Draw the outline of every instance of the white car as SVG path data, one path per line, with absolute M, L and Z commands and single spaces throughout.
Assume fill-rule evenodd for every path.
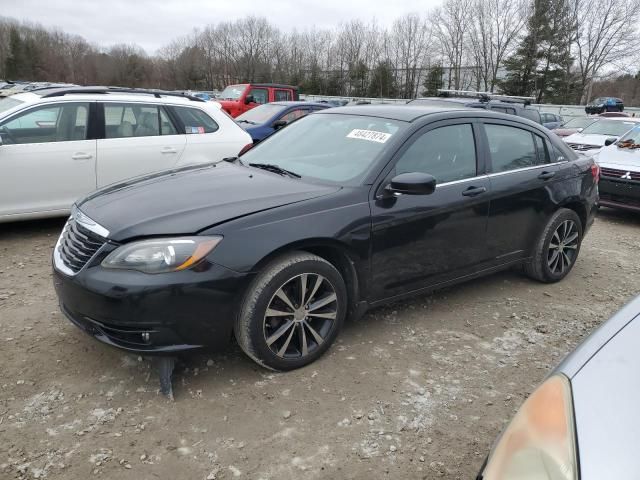
M 0 222 L 39 217 L 61 216 L 68 214 L 75 200 L 101 187 L 133 177 L 192 164 L 215 162 L 227 157 L 236 156 L 252 143 L 252 138 L 214 103 L 187 96 L 162 92 L 107 88 L 76 87 L 48 89 L 19 94 L 0 100 Z
M 590 156 L 595 154 L 603 147 L 614 142 L 620 137 L 640 123 L 640 118 L 626 117 L 606 117 L 598 120 L 585 128 L 580 132 L 564 137 L 563 140 L 573 149 L 579 153 Z

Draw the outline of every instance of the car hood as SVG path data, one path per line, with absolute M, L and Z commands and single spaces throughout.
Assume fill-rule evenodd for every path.
M 119 242 L 136 237 L 160 235 L 183 235 L 194 234 L 204 229 L 236 218 L 337 192 L 339 187 L 318 185 L 252 168 L 222 162 L 220 163 L 195 166 L 154 174 L 104 188 L 81 201 L 78 206 L 83 213 L 108 230 L 110 239 Z
M 626 148 L 618 148 L 615 144 L 601 149 L 597 158 L 597 163 L 601 166 L 609 167 L 619 169 L 627 169 L 630 171 L 640 171 L 640 150 L 633 150 Z
M 640 417 L 637 413 L 637 400 L 640 393 L 640 350 L 637 346 L 640 335 L 640 297 L 637 297 L 604 323 L 584 342 L 569 355 L 557 369 L 571 379 L 581 476 L 581 480 L 592 480 L 629 478 L 629 472 L 640 472 L 640 459 L 635 448 L 640 440 Z
M 568 143 L 577 143 L 582 144 L 604 146 L 606 140 L 610 138 L 616 138 L 615 136 L 609 135 L 589 134 L 575 133 L 571 135 L 564 138 L 563 140 Z

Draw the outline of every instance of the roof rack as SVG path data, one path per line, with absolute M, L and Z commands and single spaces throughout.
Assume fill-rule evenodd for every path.
M 120 93 L 130 93 L 154 95 L 156 98 L 160 98 L 164 96 L 170 96 L 184 98 L 194 101 L 201 102 L 206 102 L 202 99 L 182 92 L 171 92 L 162 90 L 120 87 L 80 87 L 76 86 L 67 88 L 63 87 L 58 88 L 54 87 L 51 87 L 52 91 L 41 96 L 45 98 L 63 96 L 70 94 L 97 94 Z
M 452 96 L 477 98 L 482 102 L 488 102 L 491 100 L 497 100 L 512 103 L 522 103 L 526 106 L 531 104 L 535 99 L 535 97 L 519 96 L 513 96 L 491 93 L 493 92 L 484 92 L 448 89 L 438 89 L 438 96 L 447 97 Z

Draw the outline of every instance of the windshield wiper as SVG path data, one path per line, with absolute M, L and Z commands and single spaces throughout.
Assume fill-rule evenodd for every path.
M 260 168 L 268 171 L 282 175 L 286 175 L 295 178 L 301 178 L 301 175 L 291 171 L 285 169 L 277 165 L 273 164 L 249 163 L 249 165 L 256 168 Z
M 247 123 L 252 125 L 256 125 L 257 123 L 258 122 L 251 121 L 244 119 L 239 119 L 241 120 L 236 120 L 237 123 Z
M 237 161 L 240 165 L 245 166 L 244 162 L 242 161 L 240 157 L 236 156 L 231 156 L 233 157 L 228 157 L 221 159 L 229 163 L 234 163 Z

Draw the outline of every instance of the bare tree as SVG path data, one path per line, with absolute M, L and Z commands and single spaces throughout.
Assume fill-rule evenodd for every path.
M 579 97 L 575 99 L 583 103 L 589 100 L 592 81 L 607 68 L 611 66 L 619 66 L 634 53 L 639 44 L 639 39 L 636 27 L 640 12 L 640 0 L 573 0 L 573 9 L 576 19 L 575 54 L 579 75 Z
M 460 89 L 463 85 L 463 77 L 462 72 L 467 52 L 466 46 L 472 17 L 472 0 L 445 0 L 442 6 L 435 9 L 431 17 L 431 21 L 435 35 L 439 41 L 442 52 L 450 67 L 450 72 L 448 76 L 448 88 Z
M 494 92 L 497 82 L 500 68 L 505 58 L 507 58 L 514 49 L 526 20 L 526 6 L 524 0 L 473 0 L 471 7 L 471 15 L 472 19 L 469 30 L 469 48 L 474 64 L 477 68 L 477 79 L 476 89 Z

